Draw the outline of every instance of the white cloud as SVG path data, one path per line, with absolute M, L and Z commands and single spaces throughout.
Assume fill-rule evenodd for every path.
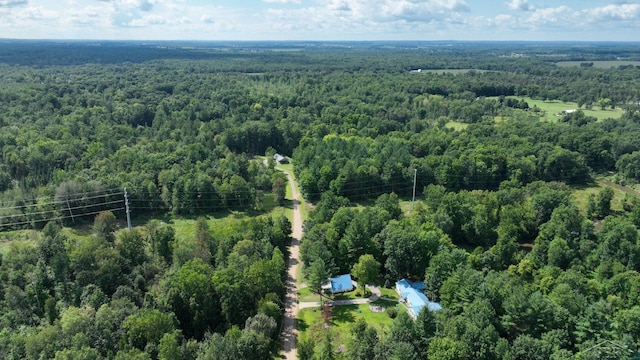
M 136 27 L 145 27 L 155 25 L 159 25 L 166 24 L 167 21 L 164 17 L 157 15 L 150 14 L 152 15 L 147 15 L 142 18 L 134 19 L 128 24 L 129 26 Z
M 506 3 L 508 7 L 512 10 L 527 11 L 533 11 L 534 7 L 530 4 L 529 5 L 528 0 L 512 0 Z
M 301 2 L 301 0 L 261 0 L 266 3 L 279 4 L 300 4 Z
M 352 25 L 365 24 L 372 25 L 391 22 L 408 22 L 429 23 L 435 21 L 445 21 L 455 14 L 469 12 L 469 7 L 465 1 L 461 0 L 330 0 L 317 7 L 310 7 L 299 9 L 284 10 L 271 13 L 286 16 L 304 23 L 310 19 L 321 19 L 328 22 L 333 22 L 337 19 L 357 22 Z
M 103 2 L 114 4 L 116 7 L 121 8 L 131 9 L 133 8 L 138 9 L 145 12 L 148 12 L 152 10 L 154 6 L 158 1 L 156 0 L 97 0 Z
M 536 9 L 525 22 L 535 25 L 549 25 L 559 23 L 567 23 L 575 17 L 575 12 L 570 8 L 566 6 L 559 6 L 561 7 L 549 8 L 544 8 Z
M 152 10 L 154 5 L 153 3 L 147 0 L 145 0 L 140 2 L 139 8 L 143 11 L 147 12 Z
M 494 24 L 495 25 L 508 24 L 512 22 L 513 21 L 513 17 L 512 15 L 504 14 L 500 14 L 498 15 L 492 19 L 492 21 Z
M 152 10 L 154 6 L 154 1 L 152 0 L 116 0 L 115 2 L 116 4 L 126 8 L 136 8 L 142 10 L 140 11 L 148 12 Z
M 410 0 L 390 1 L 385 1 L 380 10 L 379 18 L 392 21 L 398 20 L 412 22 L 430 22 L 434 21 L 445 20 L 453 14 L 460 12 L 468 12 L 469 8 L 464 1 L 420 1 Z
M 215 20 L 213 16 L 209 15 L 202 15 L 200 19 L 203 22 L 208 24 L 212 24 L 215 23 Z
M 339 12 L 346 11 L 350 11 L 352 10 L 350 5 L 348 1 L 344 0 L 333 0 L 328 3 L 327 8 L 331 11 L 341 11 Z
M 16 18 L 19 20 L 51 21 L 57 19 L 57 12 L 45 8 L 39 7 L 34 7 L 30 6 L 25 8 L 21 11 L 16 13 Z
M 28 1 L 26 0 L 0 0 L 0 8 L 3 7 L 12 7 L 23 6 L 28 4 Z
M 612 40 L 611 34 L 628 34 L 637 33 L 640 28 L 640 4 L 625 4 L 613 5 L 609 4 L 604 6 L 595 6 L 584 8 L 573 8 L 566 5 L 543 8 L 535 8 L 530 11 L 514 13 L 509 15 L 497 14 L 492 18 L 486 19 L 484 31 L 489 28 L 496 33 L 505 34 L 516 34 L 522 39 L 533 40 L 542 36 L 549 40 Z M 512 1 L 507 4 L 518 5 L 522 2 Z M 627 40 L 634 40 L 632 36 L 628 36 Z M 480 25 L 478 29 L 484 29 Z M 618 39 L 622 38 L 618 35 Z
M 479 5 L 480 1 L 450 0 L 262 0 L 251 3 L 238 1 L 239 5 L 216 6 L 214 1 L 201 0 L 0 0 L 0 37 L 36 37 L 147 39 L 331 39 L 339 40 L 380 39 L 522 39 L 526 40 L 547 39 L 625 39 L 634 40 L 634 34 L 640 33 L 640 0 L 583 0 L 579 1 L 521 0 L 495 0 Z M 555 5 L 544 8 L 543 3 Z
M 594 8 L 585 10 L 584 14 L 589 17 L 593 21 L 623 21 L 636 20 L 640 19 L 640 4 L 622 4 L 618 5 L 609 5 L 602 7 Z
M 291 38 L 306 39 L 326 38 L 350 40 L 367 39 L 397 39 L 436 38 L 436 36 L 444 36 L 451 39 L 450 30 L 467 22 L 466 15 L 471 11 L 466 2 L 461 0 L 330 0 L 322 1 L 318 0 L 317 5 L 290 9 L 268 9 L 259 17 L 264 20 L 264 29 L 261 35 L 266 38 L 283 39 Z
M 92 7 L 94 6 L 77 9 L 72 9 L 68 10 L 66 14 L 66 18 L 60 19 L 63 21 L 69 23 L 83 25 L 93 25 L 104 22 L 105 16 L 104 7 Z

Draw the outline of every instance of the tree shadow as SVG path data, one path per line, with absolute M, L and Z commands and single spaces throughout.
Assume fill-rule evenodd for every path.
M 343 323 L 351 323 L 355 322 L 355 317 L 352 313 L 358 310 L 358 305 L 345 305 L 333 307 L 332 312 L 332 324 Z
M 309 326 L 305 320 L 301 319 L 298 318 L 296 322 L 296 330 L 300 332 L 302 332 L 306 331 L 309 327 Z
M 297 200 L 293 200 L 285 199 L 283 202 L 283 207 L 287 208 L 285 209 L 289 209 L 293 210 L 294 208 L 294 202 Z

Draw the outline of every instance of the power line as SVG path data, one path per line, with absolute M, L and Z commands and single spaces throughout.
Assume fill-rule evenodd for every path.
M 0 227 L 6 227 L 36 223 L 54 221 L 60 220 L 67 219 L 71 218 L 71 216 L 61 216 L 59 217 L 43 219 L 35 219 L 27 221 L 5 224 L 0 224 Z M 122 207 L 120 208 L 111 209 L 105 210 L 97 211 L 89 213 L 83 213 L 79 215 L 76 215 L 76 217 L 82 217 L 99 214 L 105 211 L 120 211 L 126 208 Z
M 84 195 L 88 195 L 97 193 L 102 192 L 111 192 L 120 191 L 120 189 L 118 188 L 110 188 L 106 189 L 102 189 L 89 191 L 85 191 L 77 193 L 75 194 Z M 42 200 L 49 199 L 52 197 L 50 196 L 40 196 L 42 197 L 33 198 L 29 199 L 33 201 L 38 201 Z
M 79 201 L 83 201 L 100 198 L 118 195 L 122 193 L 118 192 L 116 193 L 112 193 L 99 195 L 88 197 L 79 197 L 62 200 L 45 203 L 39 203 L 24 205 L 9 207 L 0 208 L 0 210 L 11 210 L 27 208 L 32 207 L 36 207 L 40 206 L 42 207 L 52 205 L 61 204 L 65 204 L 69 201 L 70 202 Z M 39 199 L 44 199 L 43 197 Z
M 69 206 L 65 209 L 46 210 L 33 213 L 13 214 L 0 217 L 0 227 L 15 226 L 48 221 L 68 219 L 76 216 L 81 217 L 98 214 L 103 211 L 115 211 L 126 210 L 127 202 L 140 204 L 129 209 L 152 210 L 162 208 L 171 208 L 159 199 L 140 199 L 135 197 L 132 199 L 121 199 L 92 204 L 82 205 L 73 207 Z M 349 181 L 342 183 L 342 195 L 353 197 L 371 190 L 387 192 L 393 191 L 398 192 L 409 191 L 412 187 L 405 176 L 397 176 L 386 180 L 379 178 L 370 178 L 366 180 L 354 181 Z M 201 210 L 212 209 L 210 210 L 254 208 L 255 197 L 246 195 L 255 194 L 252 190 L 237 193 L 242 196 L 233 198 L 227 200 L 240 203 L 235 205 L 215 205 L 197 206 L 196 203 L 204 200 L 195 198 L 186 200 L 192 203 L 194 209 Z M 463 176 L 456 176 L 454 183 L 471 185 L 476 184 L 482 184 L 486 186 L 497 185 L 505 179 L 494 179 L 493 175 L 483 174 L 472 176 L 477 179 L 485 178 L 490 181 L 475 180 L 473 181 L 465 180 Z M 101 194 L 85 197 L 74 197 L 68 201 L 84 201 L 121 195 L 122 191 L 113 192 L 117 189 L 106 189 L 80 193 L 76 195 L 88 195 L 106 192 Z M 12 218 L 51 214 L 68 209 L 70 215 L 61 216 L 2 224 L 1 221 Z M 59 204 L 67 204 L 67 199 L 59 201 L 54 201 L 47 203 L 0 208 L 0 210 L 16 210 L 39 206 L 44 207 Z M 124 202 L 125 206 L 75 215 L 71 211 L 119 204 Z M 451 191 L 468 190 L 474 190 L 464 187 L 443 186 Z M 199 196 L 211 194 L 220 195 L 215 190 L 205 192 L 195 192 Z M 306 193 L 307 197 L 320 195 L 324 192 Z M 415 192 L 417 170 L 414 168 L 414 183 L 413 188 Z M 430 184 L 439 185 L 437 180 L 426 182 Z M 572 178 L 568 177 L 556 179 L 555 181 Z M 154 208 L 154 204 L 161 205 Z M 582 179 L 591 178 L 586 176 Z M 370 186 L 361 186 L 371 184 Z M 205 202 L 209 202 L 206 198 Z
M 123 200 L 117 200 L 115 201 L 106 202 L 102 203 L 98 203 L 87 205 L 74 207 L 70 207 L 63 209 L 57 209 L 38 212 L 31 212 L 27 213 L 15 214 L 0 216 L 0 221 L 3 219 L 24 216 L 39 215 L 58 212 L 59 211 L 63 211 L 76 210 L 85 208 L 101 206 L 114 204 L 123 202 Z

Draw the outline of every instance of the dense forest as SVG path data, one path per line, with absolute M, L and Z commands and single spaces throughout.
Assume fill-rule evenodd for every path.
M 337 354 L 331 336 L 320 337 L 302 359 L 631 359 L 640 348 L 640 243 L 640 194 L 632 188 L 640 179 L 640 65 L 594 66 L 599 61 L 640 61 L 637 44 L 377 42 L 347 43 L 152 43 L 3 41 L 0 48 L 0 358 L 13 359 L 271 359 L 277 354 L 291 222 L 271 209 L 283 204 L 286 177 L 275 169 L 271 156 L 276 152 L 290 156 L 302 195 L 313 204 L 301 244 L 301 257 L 308 279 L 350 272 L 367 255 L 380 265 L 378 281 L 392 283 L 401 278 L 425 281 L 427 297 L 442 303 L 441 312 L 423 311 L 415 322 L 401 313 L 388 331 L 379 331 L 365 323 L 356 324 L 346 350 Z M 574 102 L 575 110 L 556 115 L 556 122 L 540 120 L 549 111 L 526 100 Z M 180 240 L 170 219 L 197 219 L 186 241 Z M 211 214 L 243 214 L 243 219 L 212 228 Z M 601 186 L 583 201 L 576 198 L 576 190 L 602 185 L 602 179 L 613 186 Z M 136 226 L 130 231 L 118 229 L 128 206 Z M 416 188 L 418 198 L 412 212 L 402 211 L 402 200 L 410 198 Z M 627 192 L 614 206 L 613 185 Z M 68 228 L 83 228 L 88 236 L 71 236 Z M 582 61 L 580 66 L 558 66 L 561 61 Z M 590 109 L 600 110 L 604 118 L 588 116 Z

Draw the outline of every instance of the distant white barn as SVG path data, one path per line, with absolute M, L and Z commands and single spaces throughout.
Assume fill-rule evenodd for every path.
M 289 162 L 286 156 L 284 156 L 280 154 L 276 153 L 273 157 L 274 161 L 275 161 L 279 164 L 288 164 Z

